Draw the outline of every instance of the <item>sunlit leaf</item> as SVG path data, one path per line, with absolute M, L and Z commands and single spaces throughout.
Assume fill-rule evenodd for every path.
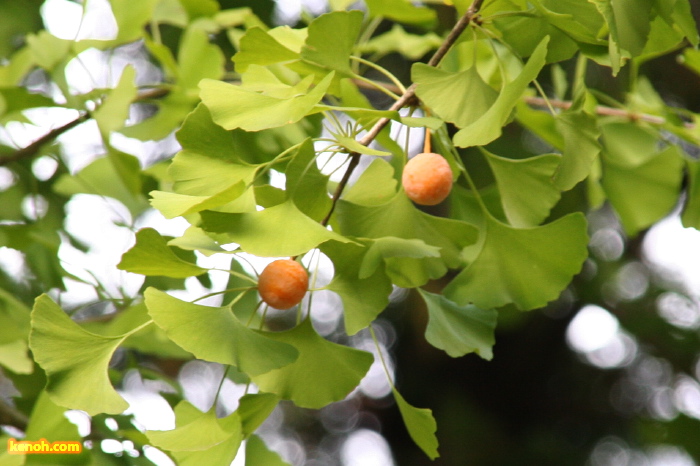
M 589 175 L 593 163 L 600 153 L 600 146 L 598 142 L 600 134 L 596 119 L 587 113 L 576 110 L 562 113 L 555 118 L 555 128 L 563 138 L 562 157 L 561 163 L 554 176 L 554 183 L 560 190 L 569 190 Z
M 281 99 L 250 91 L 235 85 L 208 79 L 202 80 L 199 85 L 201 90 L 200 96 L 205 105 L 209 108 L 214 121 L 226 129 L 241 128 L 248 131 L 257 131 L 269 128 L 274 128 L 299 121 L 310 112 L 314 105 L 320 102 L 331 83 L 333 76 L 332 72 L 305 94 L 288 99 Z M 312 84 L 307 79 L 307 85 Z
M 492 349 L 495 343 L 494 331 L 497 323 L 497 313 L 494 309 L 484 310 L 472 305 L 459 306 L 443 296 L 418 289 L 426 304 L 429 318 L 425 334 L 426 339 L 431 345 L 443 350 L 452 357 L 460 357 L 468 353 L 475 352 L 484 359 L 491 360 L 493 356 Z
M 443 40 L 433 32 L 421 35 L 407 33 L 404 28 L 397 24 L 394 24 L 389 32 L 384 33 L 374 37 L 365 44 L 360 44 L 361 50 L 365 53 L 375 53 L 381 55 L 386 55 L 393 52 L 396 52 L 412 60 L 418 60 L 424 56 L 429 52 L 439 47 Z
M 547 154 L 525 159 L 510 159 L 498 156 L 482 149 L 493 172 L 496 179 L 504 211 L 511 225 L 518 227 L 538 226 L 548 215 L 551 209 L 561 197 L 560 191 L 554 185 L 552 178 L 555 171 L 559 165 L 561 157 L 555 154 Z
M 233 60 L 236 65 L 236 70 L 241 73 L 245 72 L 250 65 L 269 65 L 277 63 L 298 60 L 300 55 L 286 47 L 273 37 L 271 34 L 258 27 L 255 27 L 247 30 L 245 34 L 241 37 L 239 51 L 233 56 Z
M 307 408 L 318 409 L 330 403 L 344 399 L 359 383 L 369 369 L 374 359 L 370 353 L 330 342 L 318 335 L 311 324 L 311 319 L 306 319 L 292 330 L 268 334 L 272 338 L 279 342 L 294 346 L 299 352 L 299 358 L 293 363 L 280 369 L 250 377 L 262 391 L 278 394 L 281 398 L 291 400 L 298 406 Z
M 619 166 L 624 167 L 634 168 L 646 163 L 658 153 L 658 133 L 650 129 L 634 123 L 628 122 L 612 122 L 600 126 L 607 158 Z
M 328 192 L 328 176 L 321 173 L 316 163 L 316 152 L 312 141 L 309 139 L 301 145 L 287 167 L 286 174 L 286 188 L 287 196 L 293 200 L 297 208 L 306 215 L 315 220 L 319 221 L 326 215 L 330 208 L 331 202 Z
M 236 366 L 239 370 L 250 375 L 258 375 L 290 364 L 297 358 L 297 352 L 295 348 L 268 335 L 249 329 L 238 320 L 229 307 L 212 307 L 199 305 L 182 301 L 154 288 L 148 288 L 144 294 L 146 304 L 149 313 L 157 325 L 164 330 L 170 339 L 200 359 Z
M 239 198 L 245 191 L 247 187 L 242 180 L 223 191 L 212 196 L 193 196 L 175 193 L 159 191 L 152 191 L 150 194 L 152 198 L 151 205 L 162 213 L 165 218 L 173 218 L 186 215 L 204 210 L 215 209 L 229 203 L 234 200 Z
M 360 268 L 362 264 L 366 248 L 356 244 L 345 244 L 331 241 L 321 245 L 321 250 L 330 258 L 334 265 L 334 273 L 333 280 L 326 288 L 338 294 L 343 304 L 345 330 L 349 335 L 353 335 L 370 324 L 384 309 L 389 303 L 389 296 L 392 290 L 391 282 L 384 272 L 382 268 L 378 268 L 365 278 L 360 278 Z M 363 290 L 359 294 L 358 290 Z
M 406 288 L 422 286 L 430 280 L 440 278 L 448 271 L 440 257 L 440 248 L 426 244 L 424 241 L 416 239 L 404 239 L 390 236 L 374 239 L 371 243 L 364 257 L 359 273 L 360 278 L 367 278 L 376 272 L 379 265 L 383 263 L 385 272 L 394 284 Z
M 515 79 L 504 86 L 494 104 L 476 121 L 457 132 L 453 138 L 455 145 L 461 147 L 478 146 L 488 144 L 501 135 L 501 129 L 509 119 L 512 111 L 531 81 L 535 79 L 544 65 L 549 37 L 542 40 L 531 56 L 519 75 Z M 446 95 L 446 99 L 452 98 Z
M 32 314 L 32 329 L 30 334 L 29 343 L 36 362 L 45 370 L 48 379 L 46 390 L 53 401 L 58 405 L 74 409 L 81 409 L 92 415 L 99 413 L 119 414 L 130 406 L 112 387 L 107 374 L 107 369 L 113 353 L 128 335 L 106 337 L 87 332 L 69 318 L 65 312 L 45 294 L 37 298 Z
M 571 280 L 580 270 L 587 255 L 588 236 L 585 217 L 579 213 L 568 215 L 548 224 L 533 228 L 519 229 L 508 226 L 488 216 L 481 232 L 480 249 L 474 261 L 457 276 L 444 290 L 445 297 L 460 305 L 472 303 L 483 310 L 514 303 L 521 311 L 538 308 L 557 298 Z
M 17 339 L 7 343 L 0 344 L 0 366 L 5 367 L 15 373 L 20 374 L 30 374 L 34 369 L 33 363 L 28 353 L 28 346 L 26 340 L 22 339 Z
M 392 390 L 403 420 L 411 438 L 432 461 L 439 456 L 438 449 L 438 441 L 435 434 L 437 430 L 437 425 L 431 410 L 422 408 L 417 408 L 409 404 L 394 387 Z
M 70 49 L 71 41 L 62 39 L 52 35 L 47 30 L 43 30 L 35 34 L 30 34 L 26 36 L 26 41 L 35 63 L 41 67 L 49 71 L 66 58 Z
M 155 230 L 151 228 L 144 228 L 136 233 L 136 244 L 122 256 L 122 261 L 118 264 L 118 269 L 149 276 L 152 275 L 182 278 L 203 274 L 208 270 L 183 260 L 175 254 L 164 238 Z
M 243 251 L 259 256 L 268 257 L 293 256 L 307 252 L 325 241 L 333 240 L 344 242 L 351 241 L 338 234 L 325 228 L 301 212 L 292 201 L 289 200 L 281 204 L 257 212 L 233 214 L 214 212 L 202 212 L 202 223 L 201 227 L 221 243 L 238 243 Z
M 146 433 L 151 443 L 155 446 L 168 451 L 199 451 L 208 449 L 228 439 L 232 435 L 222 428 L 218 421 L 214 409 L 204 413 L 193 421 L 184 425 L 168 431 L 157 431 L 151 430 Z
M 462 129 L 481 119 L 497 100 L 499 93 L 483 81 L 475 66 L 463 71 L 455 73 L 446 71 L 420 63 L 415 63 L 412 68 L 412 81 L 417 84 L 416 93 L 424 103 L 430 107 L 433 112 L 444 120 L 451 122 Z
M 244 435 L 248 435 L 254 432 L 267 418 L 272 412 L 279 402 L 279 396 L 269 393 L 257 393 L 255 394 L 245 394 L 239 401 L 239 406 L 236 411 L 242 422 L 242 431 Z
M 677 203 L 681 185 L 683 160 L 676 146 L 671 146 L 635 169 L 618 165 L 612 161 L 604 164 L 604 170 L 602 180 L 602 186 L 610 202 L 619 216 L 626 233 L 631 236 L 635 235 L 641 230 L 651 225 L 669 213 Z

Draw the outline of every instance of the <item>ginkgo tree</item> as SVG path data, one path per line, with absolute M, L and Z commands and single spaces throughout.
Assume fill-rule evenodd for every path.
M 216 1 L 172 0 L 109 0 L 116 33 L 111 39 L 60 39 L 46 30 L 26 34 L 22 44 L 0 67 L 0 123 L 29 123 L 28 111 L 45 108 L 64 108 L 74 118 L 21 148 L 5 137 L 0 148 L 0 163 L 15 181 L 0 193 L 0 245 L 23 252 L 30 277 L 22 289 L 4 275 L 0 292 L 0 365 L 23 399 L 5 410 L 27 439 L 84 440 L 62 414 L 67 410 L 82 410 L 92 417 L 120 417 L 129 406 L 118 390 L 126 369 L 109 366 L 117 349 L 139 358 L 197 359 L 224 365 L 224 374 L 247 386 L 236 410 L 223 416 L 193 407 L 173 378 L 135 363 L 128 366 L 174 385 L 175 429 L 142 431 L 125 422 L 117 433 L 139 447 L 156 446 L 178 464 L 229 465 L 241 450 L 248 464 L 284 464 L 254 432 L 283 399 L 303 408 L 319 409 L 345 399 L 359 386 L 376 357 L 350 344 L 351 337 L 367 330 L 376 339 L 373 325 L 397 288 L 413 289 L 427 311 L 426 341 L 450 356 L 492 358 L 499 310 L 506 306 L 527 312 L 557 300 L 581 269 L 588 256 L 587 213 L 609 203 L 630 238 L 666 216 L 683 198 L 683 224 L 700 229 L 700 165 L 683 148 L 700 142 L 694 113 L 667 105 L 639 71 L 646 60 L 677 53 L 693 71 L 700 73 L 699 37 L 687 0 L 485 0 L 417 3 L 404 0 L 331 1 L 327 11 L 295 27 L 266 25 L 250 8 L 223 9 Z M 57 254 L 61 243 L 74 241 L 63 225 L 67 201 L 84 193 L 118 200 L 135 220 L 154 208 L 167 219 L 182 218 L 190 225 L 181 236 L 170 237 L 151 227 L 134 230 L 134 245 L 123 253 L 118 269 L 146 277 L 137 295 L 98 296 L 115 308 L 98 319 L 81 320 L 59 304 L 66 279 L 79 280 L 65 270 Z M 290 258 L 304 264 L 310 276 L 308 296 L 280 329 L 258 294 L 258 278 L 249 258 Z M 87 50 L 111 51 L 137 44 L 162 74 L 162 82 L 143 84 L 134 65 L 121 66 L 115 84 L 82 93 L 71 83 L 70 63 Z M 412 203 L 400 182 L 415 142 L 448 162 L 454 185 L 448 198 L 433 209 Z M 385 364 L 392 393 L 411 439 L 433 460 L 440 455 L 435 421 L 429 407 L 415 406 L 401 394 Z M 91 121 L 101 136 L 100 157 L 76 171 L 62 156 L 58 136 Z M 163 139 L 174 132 L 180 148 L 173 156 L 148 166 L 115 145 L 115 135 L 145 141 Z M 342 305 L 344 338 L 327 339 L 314 328 L 313 299 L 321 290 L 334 293 Z M 620 102 L 587 83 L 587 67 L 608 68 L 614 78 L 630 80 L 629 91 Z M 541 141 L 546 150 L 535 154 L 506 152 L 500 144 L 517 125 Z M 35 179 L 31 163 L 42 155 L 54 158 L 59 168 L 46 179 Z M 194 277 L 209 291 L 187 301 L 172 292 Z M 394 53 L 411 64 L 409 74 L 398 77 L 380 62 Z M 45 206 L 34 217 L 19 207 L 23 198 L 39 194 Z M 209 268 L 196 258 L 217 255 L 231 258 L 229 270 Z M 328 285 L 314 285 L 321 257 L 333 264 Z M 87 447 L 75 462 L 90 465 L 109 455 Z M 226 289 L 212 289 L 210 275 L 228 274 Z M 438 22 L 437 10 L 455 13 L 450 29 Z M 129 113 L 147 105 L 151 115 L 136 122 Z M 16 465 L 36 460 L 0 454 L 0 460 Z M 198 302 L 216 296 L 218 307 Z M 573 192 L 581 202 L 564 201 Z M 280 173 L 284 182 L 270 183 Z

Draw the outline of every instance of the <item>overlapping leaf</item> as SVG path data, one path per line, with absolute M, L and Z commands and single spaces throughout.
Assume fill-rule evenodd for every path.
M 321 245 L 321 250 L 330 258 L 334 265 L 334 274 L 333 279 L 327 288 L 339 295 L 343 304 L 345 329 L 349 335 L 353 335 L 370 324 L 384 309 L 389 303 L 389 296 L 392 290 L 392 285 L 390 280 L 383 271 L 382 267 L 376 269 L 370 274 L 360 279 L 360 272 L 366 248 L 357 244 L 345 244 L 331 241 Z M 359 294 L 358 290 L 363 290 Z
M 481 146 L 493 141 L 501 135 L 501 129 L 507 122 L 513 109 L 530 83 L 535 79 L 544 65 L 549 37 L 541 41 L 523 68 L 521 72 L 515 79 L 504 86 L 496 100 L 486 113 L 477 120 L 456 133 L 453 139 L 455 144 L 460 147 Z
M 231 243 L 239 244 L 242 250 L 258 256 L 267 257 L 293 256 L 307 252 L 322 243 L 331 240 L 346 242 L 351 242 L 342 236 L 325 228 L 301 212 L 291 199 L 280 204 L 260 211 L 248 213 L 234 213 L 202 212 L 202 228 L 209 233 L 222 244 Z
M 299 351 L 299 357 L 295 362 L 284 367 L 267 373 L 251 377 L 261 390 L 276 394 L 282 398 L 291 400 L 299 407 L 318 409 L 330 403 L 344 399 L 360 382 L 373 362 L 373 356 L 369 353 L 330 342 L 318 335 L 312 325 L 309 318 L 291 330 L 269 334 L 269 337 L 279 342 L 294 346 Z
M 427 341 L 435 347 L 443 350 L 452 357 L 459 357 L 469 353 L 475 352 L 484 359 L 491 360 L 493 356 L 492 349 L 495 343 L 494 331 L 497 323 L 497 313 L 494 309 L 484 310 L 472 305 L 457 305 L 441 295 L 435 294 L 419 289 L 420 294 L 426 304 L 429 318 L 425 334 Z
M 447 298 L 460 305 L 471 303 L 482 309 L 489 309 L 512 303 L 521 310 L 526 310 L 538 308 L 557 298 L 571 280 L 580 270 L 587 255 L 588 238 L 585 218 L 581 213 L 568 215 L 553 222 L 539 227 L 520 229 L 510 227 L 488 216 L 481 233 L 480 250 L 474 260 L 445 288 L 444 293 Z
M 552 180 L 553 174 L 559 165 L 561 158 L 555 154 L 547 154 L 525 159 L 509 159 L 498 156 L 482 149 L 493 172 L 496 179 L 504 211 L 511 225 L 518 227 L 526 227 L 539 225 L 549 214 L 551 209 L 562 196 Z
M 296 360 L 298 352 L 293 346 L 280 341 L 269 334 L 265 334 L 249 329 L 239 321 L 229 307 L 209 307 L 185 302 L 150 287 L 144 294 L 146 304 L 149 313 L 157 325 L 163 329 L 171 340 L 200 359 L 236 366 L 239 370 L 250 375 L 261 374 L 290 364 Z

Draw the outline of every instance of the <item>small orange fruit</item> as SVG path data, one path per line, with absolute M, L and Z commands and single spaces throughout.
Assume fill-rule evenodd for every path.
M 263 301 L 272 307 L 278 309 L 288 309 L 298 304 L 302 300 L 308 289 L 308 274 L 306 270 L 302 265 L 295 261 L 290 259 L 281 259 L 274 261 L 267 265 L 260 275 L 258 283 L 258 291 Z
M 420 153 L 408 161 L 404 168 L 402 176 L 402 183 L 404 190 L 409 198 L 418 205 L 434 205 L 438 204 L 447 198 L 451 190 L 453 181 L 452 171 L 447 161 L 441 155 L 434 153 Z

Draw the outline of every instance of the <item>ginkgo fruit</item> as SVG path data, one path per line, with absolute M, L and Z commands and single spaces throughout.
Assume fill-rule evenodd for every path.
M 446 199 L 452 189 L 453 179 L 452 171 L 448 163 L 445 158 L 438 154 L 430 152 L 425 152 L 417 155 L 410 159 L 404 168 L 402 176 L 402 183 L 404 190 L 409 198 L 418 205 L 436 205 Z
M 290 259 L 281 259 L 274 261 L 267 265 L 260 275 L 258 282 L 258 291 L 263 301 L 273 308 L 280 309 L 288 309 L 300 303 L 308 289 L 308 274 L 305 268 L 299 263 Z

